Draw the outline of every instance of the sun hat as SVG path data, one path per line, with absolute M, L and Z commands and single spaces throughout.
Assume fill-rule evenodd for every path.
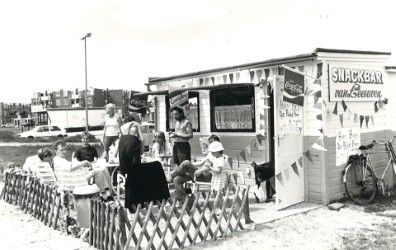
M 224 150 L 224 148 L 221 142 L 214 141 L 214 143 L 213 141 L 210 145 L 209 143 L 208 152 L 218 152 Z

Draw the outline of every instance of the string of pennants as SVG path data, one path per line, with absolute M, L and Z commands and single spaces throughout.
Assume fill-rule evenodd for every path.
M 360 128 L 362 128 L 364 121 L 367 129 L 369 126 L 369 121 L 371 120 L 373 126 L 374 124 L 374 115 L 375 114 L 384 109 L 385 105 L 388 104 L 388 100 L 389 99 L 385 98 L 374 102 L 373 105 L 374 113 L 369 115 L 367 114 L 361 114 L 356 112 L 352 112 L 348 107 L 348 106 L 344 100 L 342 100 L 340 105 L 336 102 L 332 112 L 334 115 L 338 115 L 340 121 L 341 127 L 343 127 L 344 119 L 344 115 L 346 112 L 353 113 L 354 118 L 353 121 L 360 124 Z M 342 113 L 338 110 L 342 107 Z

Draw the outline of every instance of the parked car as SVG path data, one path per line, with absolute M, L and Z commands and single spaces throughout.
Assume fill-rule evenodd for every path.
M 13 124 L 3 124 L 2 123 L 1 128 L 10 128 L 14 127 Z
M 61 137 L 59 138 L 67 137 L 66 131 L 65 129 L 55 125 L 39 125 L 41 126 L 36 126 L 36 127 L 29 131 L 23 132 L 19 135 L 24 138 L 28 138 L 45 137 Z
M 152 144 L 152 141 L 154 137 L 155 128 L 155 124 L 154 123 L 144 122 L 141 125 L 141 131 L 143 135 L 144 143 L 144 149 L 147 150 L 148 150 L 150 144 Z

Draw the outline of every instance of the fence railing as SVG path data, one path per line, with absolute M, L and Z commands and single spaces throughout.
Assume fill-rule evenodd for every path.
M 140 203 L 133 214 L 129 213 L 126 209 L 120 206 L 115 208 L 110 204 L 95 200 L 91 200 L 90 226 L 90 233 L 89 244 L 99 249 L 127 249 L 131 248 L 142 249 L 171 249 L 175 247 L 180 248 L 220 237 L 224 237 L 235 231 L 244 229 L 244 225 L 241 221 L 242 217 L 245 213 L 248 196 L 249 187 L 235 186 L 229 186 L 225 193 L 208 191 L 203 193 L 196 193 L 186 197 L 181 207 L 176 205 L 176 199 L 164 200 L 156 205 L 153 201 L 142 206 Z
M 19 206 L 21 210 L 33 216 L 44 223 L 46 225 L 55 229 L 61 229 L 64 227 L 63 222 L 60 218 L 63 209 L 61 193 L 58 192 L 56 187 L 43 184 L 36 178 L 23 174 L 5 171 L 4 186 L 0 197 L 8 203 Z

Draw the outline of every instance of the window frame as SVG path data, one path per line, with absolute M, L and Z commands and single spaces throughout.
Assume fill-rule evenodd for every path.
M 256 120 L 255 99 L 255 91 L 254 86 L 224 86 L 224 88 L 220 88 L 212 89 L 209 94 L 210 106 L 210 126 L 211 132 L 245 132 L 247 133 L 256 132 Z M 253 113 L 251 118 L 252 124 L 252 128 L 250 129 L 220 129 L 216 128 L 215 119 L 215 96 L 217 93 L 224 92 L 225 90 L 229 91 L 244 90 L 244 89 L 249 90 L 251 94 L 251 98 L 252 112 Z M 240 105 L 244 105 L 246 104 L 242 104 Z

